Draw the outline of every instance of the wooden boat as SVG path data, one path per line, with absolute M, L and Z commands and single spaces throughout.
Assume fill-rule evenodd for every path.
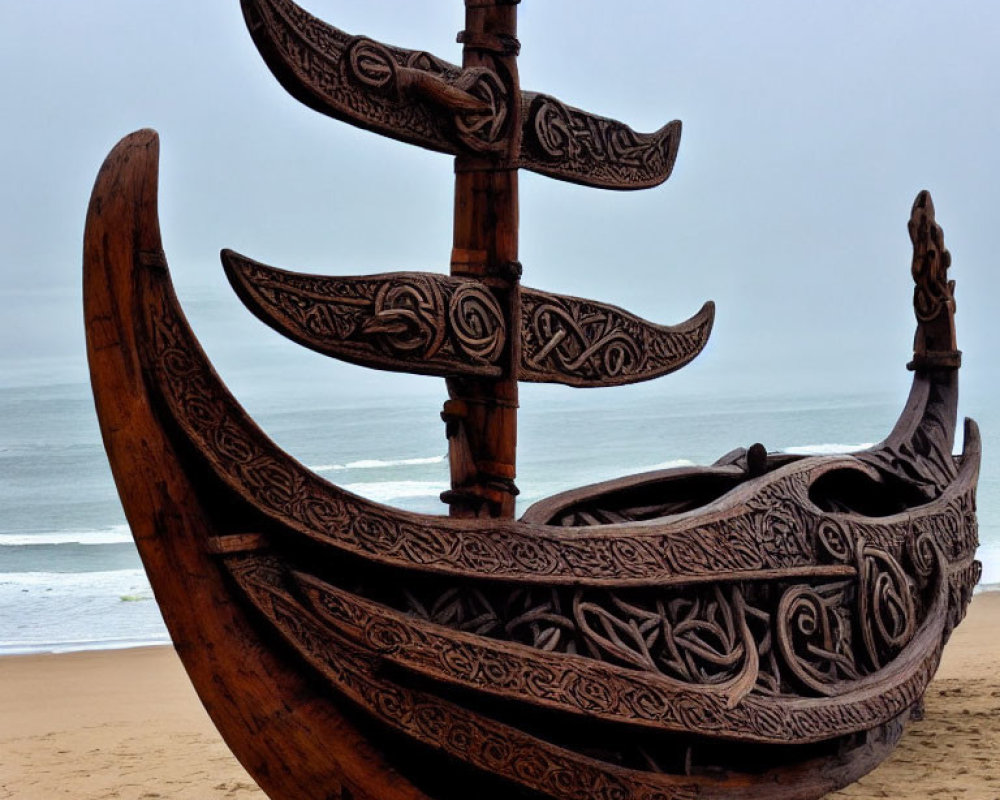
M 303 345 L 362 365 L 446 377 L 450 394 L 445 409 L 452 477 L 449 517 L 406 512 L 362 499 L 320 478 L 278 448 L 241 408 L 214 371 L 184 317 L 171 285 L 157 223 L 158 136 L 142 130 L 118 143 L 99 174 L 88 214 L 83 262 L 87 340 L 96 407 L 118 490 L 168 629 L 195 688 L 229 746 L 271 798 L 446 800 L 459 797 L 630 800 L 709 798 L 817 798 L 866 774 L 890 752 L 920 704 L 949 634 L 962 618 L 979 574 L 974 504 L 981 443 L 975 423 L 966 420 L 963 455 L 953 457 L 959 366 L 949 259 L 928 193 L 919 194 L 910 220 L 917 326 L 911 399 L 885 442 L 849 456 L 797 457 L 741 447 L 713 464 L 637 475 L 556 495 L 513 519 L 517 382 L 528 379 L 594 387 L 650 379 L 684 366 L 703 348 L 712 324 L 711 304 L 680 326 L 656 326 L 608 304 L 523 289 L 516 259 L 516 167 L 606 188 L 639 188 L 665 180 L 675 157 L 679 124 L 647 137 L 558 103 L 562 154 L 540 149 L 551 98 L 519 92 L 513 3 L 467 0 L 464 67 L 345 35 L 284 0 L 242 1 L 253 39 L 284 86 L 314 108 L 396 138 L 456 154 L 456 227 L 451 276 L 409 272 L 333 279 L 274 269 L 227 251 L 222 258 L 233 285 L 254 314 Z

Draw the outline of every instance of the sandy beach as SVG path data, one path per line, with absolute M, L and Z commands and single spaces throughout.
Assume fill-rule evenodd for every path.
M 158 647 L 130 650 L 0 658 L 0 800 L 117 799 L 124 800 L 236 798 L 264 798 L 263 794 L 230 754 L 200 704 L 172 648 Z M 894 755 L 865 779 L 830 798 L 932 798 L 936 800 L 999 800 L 1000 791 L 1000 592 L 977 595 L 967 618 L 949 643 L 940 669 L 927 694 L 925 720 L 911 724 Z

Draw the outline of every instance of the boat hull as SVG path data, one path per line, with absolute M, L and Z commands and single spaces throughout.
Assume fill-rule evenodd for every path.
M 967 424 L 965 455 L 922 482 L 942 485 L 916 500 L 889 480 L 922 428 L 919 419 L 899 427 L 875 455 L 788 461 L 777 458 L 761 472 L 746 454 L 714 467 L 628 480 L 614 491 L 707 477 L 719 485 L 689 508 L 652 518 L 566 525 L 536 511 L 521 521 L 458 520 L 401 512 L 357 498 L 311 474 L 267 439 L 224 388 L 187 325 L 172 289 L 159 235 L 156 207 L 158 142 L 155 133 L 143 130 L 117 145 L 98 177 L 89 211 L 84 254 L 84 295 L 91 374 L 102 434 L 123 505 L 171 637 L 200 697 L 229 746 L 269 796 L 409 800 L 452 797 L 653 800 L 700 798 L 817 798 L 862 776 L 890 752 L 935 670 L 945 638 L 963 614 L 976 578 L 974 496 L 979 454 L 976 426 Z M 906 508 L 878 517 L 823 506 L 850 500 L 859 480 L 880 486 Z M 917 377 L 939 388 L 945 378 L 929 373 Z

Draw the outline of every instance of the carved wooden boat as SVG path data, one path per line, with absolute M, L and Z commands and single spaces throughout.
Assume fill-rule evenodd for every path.
M 672 469 L 578 490 L 534 505 L 520 521 L 452 519 L 401 512 L 352 495 L 312 474 L 268 440 L 225 389 L 198 345 L 173 295 L 155 220 L 157 137 L 140 131 L 116 147 L 97 180 L 88 221 L 84 269 L 88 343 L 97 408 L 119 491 L 172 637 L 199 693 L 231 748 L 273 797 L 451 797 L 451 783 L 479 796 L 611 797 L 817 797 L 871 770 L 890 750 L 936 668 L 942 645 L 964 611 L 978 574 L 974 496 L 980 445 L 974 422 L 966 422 L 964 454 L 951 458 L 958 375 L 943 347 L 918 351 L 912 396 L 899 424 L 884 444 L 852 456 L 798 458 L 739 451 L 712 467 Z M 936 231 L 928 198 L 922 195 L 915 210 L 916 230 Z
M 517 385 L 520 380 L 607 387 L 661 376 L 686 364 L 705 346 L 715 313 L 711 303 L 679 326 L 657 326 L 606 303 L 525 289 L 517 260 L 517 168 L 605 188 L 641 188 L 666 180 L 675 158 L 679 125 L 648 137 L 518 88 L 514 1 L 466 0 L 463 67 L 342 33 L 285 0 L 241 0 L 251 34 L 275 75 L 296 97 L 322 112 L 389 136 L 456 155 L 456 223 L 451 276 L 412 272 L 335 278 L 286 272 L 224 250 L 224 265 L 237 293 L 258 317 L 302 345 L 364 366 L 445 377 L 451 485 L 449 517 L 404 512 L 360 498 L 313 474 L 274 444 L 232 397 L 196 341 L 173 293 L 157 225 L 157 134 L 139 131 L 117 145 L 98 176 L 86 223 L 84 282 L 88 351 L 98 416 L 120 496 L 168 629 L 202 701 L 232 750 L 271 798 L 636 800 L 817 798 L 867 773 L 889 753 L 915 711 L 979 577 L 974 507 L 981 444 L 975 423 L 966 421 L 963 454 L 953 457 L 959 368 L 949 256 L 928 194 L 917 196 L 910 223 L 918 325 L 910 400 L 893 432 L 879 446 L 847 456 L 798 457 L 740 448 L 711 465 L 637 475 L 556 495 L 513 519 Z

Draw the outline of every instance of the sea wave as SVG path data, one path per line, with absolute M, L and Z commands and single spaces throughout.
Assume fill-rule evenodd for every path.
M 140 646 L 146 644 L 166 643 L 169 639 L 145 573 L 140 568 L 76 573 L 36 572 L 0 573 L 0 654 L 39 652 L 59 652 Z
M 391 460 L 369 459 L 359 460 L 342 464 L 326 464 L 309 467 L 314 471 L 319 472 L 387 468 L 406 466 L 417 466 L 443 463 L 446 458 L 445 454 L 428 457 L 421 457 Z
M 687 459 L 673 459 L 645 467 L 636 472 L 642 472 L 657 471 L 674 468 L 695 466 L 695 462 Z
M 143 569 L 126 569 L 84 572 L 64 572 L 44 571 L 0 573 L 0 603 L 8 595 L 37 592 L 52 596 L 88 596 L 95 595 L 120 597 L 124 595 L 132 596 L 145 595 L 152 599 L 152 593 L 148 579 Z
M 76 545 L 108 545 L 129 543 L 133 541 L 130 529 L 127 523 L 102 529 L 75 531 L 59 531 L 22 534 L 0 533 L 0 547 Z
M 377 502 L 387 502 L 393 500 L 408 499 L 426 497 L 436 497 L 449 488 L 446 482 L 429 481 L 401 480 L 399 481 L 363 482 L 346 484 L 342 487 L 348 491 Z
M 76 639 L 64 641 L 50 642 L 18 641 L 0 642 L 0 656 L 46 654 L 59 654 L 86 651 L 104 651 L 168 645 L 172 642 L 164 630 L 163 636 L 152 636 L 100 639 Z
M 798 455 L 829 455 L 846 454 L 868 449 L 874 446 L 874 443 L 849 444 L 837 443 L 822 443 L 787 447 L 781 448 L 781 452 Z
M 977 551 L 976 557 L 982 564 L 982 576 L 980 582 L 980 590 L 1000 590 L 1000 544 L 989 542 L 980 545 Z

